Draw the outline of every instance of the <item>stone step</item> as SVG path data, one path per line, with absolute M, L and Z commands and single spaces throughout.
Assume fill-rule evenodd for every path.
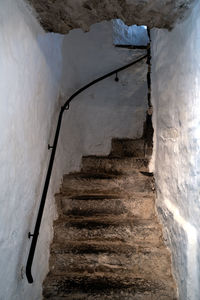
M 156 300 L 165 299 L 169 300 L 176 299 L 176 293 L 175 289 L 173 285 L 167 282 L 163 282 L 158 278 L 155 280 L 150 280 L 138 277 L 133 274 L 126 274 L 128 275 L 114 273 L 104 272 L 87 273 L 69 272 L 65 277 L 61 276 L 53 276 L 49 275 L 45 281 L 45 286 L 43 292 L 44 297 L 47 299 L 53 299 L 53 297 L 56 297 L 55 299 L 59 299 L 58 297 L 71 297 L 74 293 L 79 297 L 83 292 L 88 296 L 88 293 L 92 298 L 89 299 L 124 299 L 123 295 L 130 296 L 126 299 L 134 299 L 132 297 L 138 294 L 142 295 L 146 294 L 153 295 L 159 295 L 158 291 L 164 296 L 169 298 L 153 298 Z M 117 294 L 122 298 L 113 298 L 118 297 Z M 112 298 L 103 298 L 109 296 Z M 76 299 L 80 299 L 82 298 L 73 298 Z
M 123 253 L 104 252 L 94 253 L 83 253 L 81 254 L 65 252 L 65 248 L 62 249 L 62 245 L 57 246 L 51 253 L 50 266 L 50 274 L 65 276 L 68 272 L 88 273 L 101 272 L 107 272 L 117 274 L 124 274 L 125 276 L 130 273 L 136 277 L 153 280 L 157 278 L 164 280 L 167 280 L 171 275 L 171 270 L 170 266 L 171 262 L 171 258 L 168 250 L 164 247 L 156 248 L 132 247 L 124 243 L 123 248 Z M 127 248 L 126 253 L 124 250 Z
M 109 254 L 107 253 L 114 255 L 114 254 L 119 255 L 125 254 L 126 256 L 130 256 L 134 253 L 137 253 L 143 251 L 148 251 L 144 249 L 149 249 L 150 245 L 146 243 L 147 244 L 135 244 L 131 242 L 133 241 L 125 242 L 121 240 L 107 240 L 99 238 L 99 240 L 73 240 L 75 241 L 70 240 L 65 243 L 61 243 L 61 241 L 54 242 L 52 243 L 51 252 L 52 255 L 57 254 L 64 254 L 68 253 L 73 254 L 88 255 L 92 254 L 97 256 L 103 254 Z M 154 248 L 162 248 L 164 244 L 162 244 L 157 247 L 154 246 Z
M 54 222 L 54 242 L 66 243 L 69 248 L 71 247 L 68 241 L 77 241 L 73 249 L 80 247 L 80 250 L 85 247 L 84 240 L 93 242 L 98 241 L 103 239 L 106 244 L 106 241 L 122 241 L 134 243 L 136 245 L 149 245 L 157 247 L 163 243 L 162 234 L 162 229 L 160 224 L 154 220 L 139 220 L 131 218 L 123 218 L 122 216 L 110 217 L 111 216 L 104 217 L 101 216 L 97 217 L 73 218 L 67 217 L 64 219 L 59 218 L 58 220 Z M 90 244 L 89 247 L 93 247 Z
M 47 298 L 42 298 L 45 300 L 49 299 L 54 300 L 123 300 L 173 300 L 177 300 L 177 298 L 176 294 L 173 289 L 166 288 L 165 290 L 155 290 L 142 292 L 133 290 L 134 289 L 127 289 L 127 288 L 123 290 L 122 289 L 117 291 L 116 290 L 112 290 L 104 292 L 102 292 L 98 291 L 98 294 L 94 292 L 93 293 L 83 292 L 82 291 L 73 289 L 73 292 L 68 293 L 68 295 L 64 296 L 51 296 Z
M 50 271 L 45 280 L 43 293 L 44 299 L 59 300 L 67 299 L 72 300 L 123 300 L 173 300 L 177 299 L 175 283 L 171 273 L 171 257 L 164 243 L 162 227 L 157 218 L 155 207 L 155 199 L 153 174 L 148 172 L 148 159 L 151 149 L 145 148 L 143 139 L 134 140 L 130 139 L 113 139 L 111 152 L 108 157 L 92 156 L 82 158 L 82 172 L 65 175 L 61 192 L 55 197 L 58 207 L 59 217 L 54 223 L 54 236 L 50 252 Z
M 122 139 L 121 139 L 116 138 L 112 139 L 110 156 L 115 157 L 145 157 L 145 155 L 151 155 L 152 151 L 152 149 L 148 147 L 149 148 L 145 147 L 145 144 L 143 139 L 130 139 L 126 138 Z
M 138 174 L 137 176 L 125 176 L 102 174 L 96 174 L 74 173 L 72 174 L 64 175 L 62 191 L 65 195 L 71 196 L 81 194 L 90 194 L 103 193 L 107 194 L 112 193 L 120 195 L 130 193 L 130 194 L 140 192 L 146 192 L 146 193 L 154 191 L 154 183 L 152 177 L 146 176 L 142 174 Z
M 149 160 L 146 158 L 140 157 L 134 158 L 136 157 L 130 157 L 120 158 L 116 157 L 100 156 L 86 156 L 82 158 L 82 172 L 98 173 L 102 173 L 121 174 L 137 174 L 140 170 L 148 172 L 148 166 Z
M 106 196 L 100 197 L 96 196 L 87 198 L 79 196 L 78 198 L 70 198 L 63 195 L 57 198 L 60 204 L 60 213 L 65 215 L 74 216 L 98 216 L 102 215 L 102 216 L 110 214 L 111 215 L 118 215 L 127 214 L 127 216 L 132 216 L 143 219 L 152 219 L 155 215 L 155 209 L 154 205 L 155 205 L 154 195 L 151 196 L 145 193 L 140 195 L 135 194 L 131 197 L 122 199 L 107 197 Z

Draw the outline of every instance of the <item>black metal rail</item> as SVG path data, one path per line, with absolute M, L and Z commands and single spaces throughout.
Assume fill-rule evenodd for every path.
M 146 45 L 126 45 L 116 44 L 115 47 L 127 49 L 134 49 L 132 50 L 136 49 L 135 50 L 139 49 L 140 50 L 149 48 L 148 47 L 148 45 L 144 46 Z
M 74 93 L 65 103 L 61 108 L 58 119 L 53 145 L 51 146 L 48 145 L 48 149 L 52 149 L 52 153 L 51 154 L 48 168 L 44 186 L 40 204 L 37 218 L 33 234 L 32 235 L 29 231 L 28 237 L 31 238 L 32 236 L 32 240 L 31 244 L 28 258 L 26 266 L 26 273 L 27 279 L 29 283 L 33 283 L 33 279 L 31 270 L 34 256 L 40 228 L 44 208 L 47 194 L 50 180 L 56 151 L 62 120 L 63 115 L 64 111 L 69 109 L 69 106 L 71 102 L 75 97 L 88 88 L 93 85 L 100 81 L 101 81 L 115 74 L 116 74 L 115 80 L 117 81 L 119 80 L 117 74 L 118 72 L 122 71 L 139 62 L 146 58 L 147 58 L 147 54 L 132 62 L 107 74 L 95 80 L 84 86 Z

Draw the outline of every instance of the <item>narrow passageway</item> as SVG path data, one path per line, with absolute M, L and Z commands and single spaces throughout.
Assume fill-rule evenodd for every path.
M 200 0 L 146 0 L 78 0 L 0 0 L 0 89 L 1 93 L 0 110 L 0 128 L 1 132 L 0 147 L 1 204 L 0 217 L 0 300 L 41 300 L 62 300 L 122 300 L 199 300 L 200 290 L 200 202 L 199 197 L 200 175 L 200 40 L 199 36 L 200 18 Z
M 151 157 L 153 142 L 152 112 L 151 95 L 151 51 L 146 27 L 140 28 L 136 26 L 129 27 L 117 19 L 114 23 L 114 43 L 126 50 L 132 47 L 132 51 L 137 53 L 137 48 L 148 53 L 142 58 L 147 60 L 146 73 L 148 90 L 146 96 L 146 107 L 148 105 L 143 135 L 142 139 L 118 138 L 112 139 L 111 153 L 107 156 L 83 156 L 82 161 L 82 168 L 80 172 L 72 173 L 64 176 L 61 192 L 56 196 L 59 216 L 54 225 L 54 238 L 51 246 L 50 271 L 44 283 L 44 288 L 43 292 L 45 299 L 96 299 L 153 299 L 177 299 L 176 285 L 172 275 L 170 253 L 164 243 L 161 225 L 156 215 L 155 202 L 155 192 L 153 174 L 148 171 L 148 164 Z M 116 72 L 115 81 L 119 81 L 120 75 Z M 131 102 L 136 103 L 134 97 Z

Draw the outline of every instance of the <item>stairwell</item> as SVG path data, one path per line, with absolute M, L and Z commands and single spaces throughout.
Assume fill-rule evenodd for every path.
M 54 237 L 50 252 L 50 270 L 43 284 L 43 293 L 44 299 L 58 300 L 65 299 L 75 300 L 90 299 L 101 300 L 106 299 L 161 300 L 177 299 L 176 287 L 171 268 L 171 255 L 164 243 L 162 229 L 155 211 L 155 199 L 154 182 L 152 174 L 148 172 L 148 164 L 151 153 L 151 148 L 147 149 L 144 155 L 144 142 L 141 138 L 136 140 L 128 139 L 113 139 L 111 153 L 107 156 L 88 156 L 82 158 L 82 168 L 80 172 L 64 176 L 63 183 L 60 194 L 56 195 L 59 217 L 54 223 Z

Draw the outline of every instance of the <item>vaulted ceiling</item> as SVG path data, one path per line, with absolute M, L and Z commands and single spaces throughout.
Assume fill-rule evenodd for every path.
M 105 20 L 120 18 L 128 25 L 136 24 L 149 26 L 150 28 L 154 27 L 171 29 L 176 22 L 185 17 L 190 7 L 195 0 L 28 0 L 36 11 L 41 24 L 46 31 L 55 32 L 64 34 L 75 28 L 82 28 L 87 31 L 92 24 Z

